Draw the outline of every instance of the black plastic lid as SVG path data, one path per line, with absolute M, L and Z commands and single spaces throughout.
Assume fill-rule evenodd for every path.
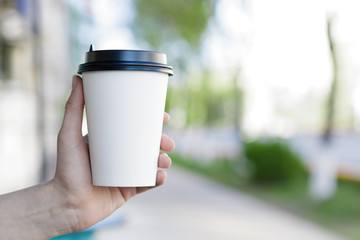
M 167 65 L 166 54 L 158 52 L 153 51 L 135 50 L 102 50 L 94 51 L 92 44 L 89 50 L 86 54 L 84 63 L 79 65 L 78 74 L 89 71 L 116 70 L 122 70 L 145 71 L 152 71 L 165 73 L 171 76 L 173 75 L 172 67 Z

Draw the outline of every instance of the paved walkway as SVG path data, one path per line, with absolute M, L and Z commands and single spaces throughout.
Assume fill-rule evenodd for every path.
M 140 240 L 185 240 L 205 239 L 210 240 L 273 240 L 305 240 L 337 240 L 344 239 L 312 223 L 308 222 L 252 197 L 177 168 L 173 167 L 168 172 L 168 180 L 165 186 L 135 197 L 116 213 L 112 217 L 125 216 L 125 221 L 117 226 L 105 228 L 95 234 L 95 240 L 123 239 Z

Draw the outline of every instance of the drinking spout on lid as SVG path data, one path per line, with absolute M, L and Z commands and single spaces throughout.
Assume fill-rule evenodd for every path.
M 91 44 L 89 50 L 89 52 L 93 51 L 93 44 Z

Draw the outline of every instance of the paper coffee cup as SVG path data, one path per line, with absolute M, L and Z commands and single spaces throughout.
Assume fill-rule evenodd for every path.
M 154 186 L 156 182 L 157 166 L 162 131 L 163 119 L 168 81 L 168 77 L 173 74 L 172 67 L 168 66 L 165 54 L 151 51 L 127 50 L 105 50 L 93 51 L 91 46 L 86 54 L 85 63 L 79 65 L 78 73 L 82 74 L 84 90 L 91 166 L 93 185 L 102 186 L 126 187 L 135 186 Z

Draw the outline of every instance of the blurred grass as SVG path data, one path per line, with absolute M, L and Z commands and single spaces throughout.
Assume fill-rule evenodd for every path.
M 360 183 L 342 180 L 338 180 L 338 188 L 334 196 L 325 202 L 317 203 L 311 200 L 308 190 L 308 181 L 306 177 L 281 183 L 261 184 L 254 183 L 239 174 L 240 170 L 239 161 L 233 160 L 219 160 L 204 164 L 187 157 L 183 157 L 172 153 L 171 157 L 175 165 L 187 169 L 234 188 L 248 193 L 302 217 L 308 219 L 350 239 L 360 239 Z

